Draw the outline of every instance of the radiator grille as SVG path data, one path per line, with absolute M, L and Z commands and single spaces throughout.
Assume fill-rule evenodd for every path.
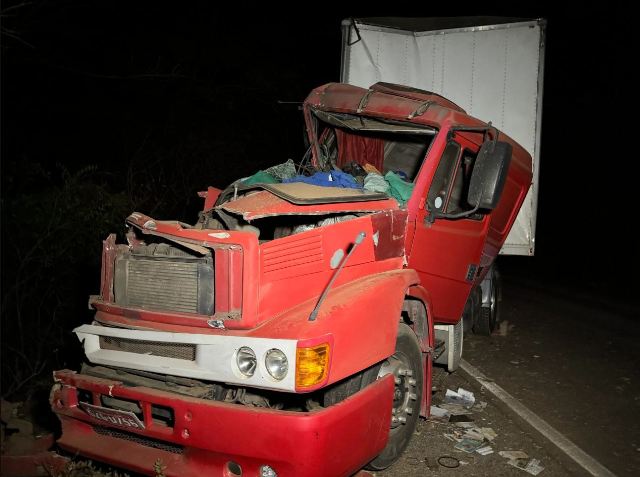
M 183 454 L 184 450 L 182 446 L 177 445 L 146 437 L 135 434 L 104 427 L 100 426 L 94 426 L 93 430 L 98 434 L 122 439 L 146 446 L 176 454 Z
M 143 260 L 137 259 L 127 261 L 127 273 L 128 279 L 127 288 L 128 304 L 134 307 L 177 311 L 188 313 L 198 313 L 198 262 L 177 262 L 165 260 Z
M 140 246 L 117 257 L 115 265 L 114 292 L 116 303 L 130 307 L 158 311 L 165 311 L 207 315 L 213 315 L 214 299 L 214 275 L 213 260 L 211 256 L 195 256 L 165 244 L 153 244 Z
M 196 346 L 192 344 L 172 343 L 163 342 L 145 341 L 105 336 L 100 336 L 99 341 L 101 349 L 120 351 L 146 355 L 180 359 L 184 360 L 195 361 Z

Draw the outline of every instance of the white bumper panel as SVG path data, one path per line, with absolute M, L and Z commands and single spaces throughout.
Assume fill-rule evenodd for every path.
M 205 380 L 214 381 L 236 385 L 290 391 L 295 391 L 296 340 L 276 339 L 164 332 L 115 328 L 91 325 L 83 325 L 73 330 L 84 345 L 85 354 L 91 363 Z M 182 344 L 192 344 L 196 346 L 195 361 L 104 349 L 100 348 L 99 336 L 145 341 Z M 289 364 L 289 371 L 283 380 L 277 381 L 268 374 L 265 365 L 265 357 L 268 350 L 276 348 L 285 353 Z M 243 346 L 248 346 L 255 352 L 257 359 L 257 368 L 253 376 L 245 377 L 238 370 L 236 363 L 236 351 Z

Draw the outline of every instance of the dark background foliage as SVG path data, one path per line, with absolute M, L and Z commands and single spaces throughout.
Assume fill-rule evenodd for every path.
M 90 318 L 86 297 L 98 290 L 101 242 L 109 232 L 122 232 L 124 217 L 134 209 L 153 216 L 193 222 L 201 202 L 195 193 L 211 185 L 219 187 L 270 164 L 302 156 L 302 118 L 297 106 L 314 86 L 339 79 L 340 20 L 350 16 L 429 16 L 492 15 L 548 18 L 547 50 L 540 194 L 536 257 L 511 259 L 505 265 L 537 279 L 583 295 L 597 295 L 616 302 L 630 300 L 639 282 L 635 270 L 640 263 L 638 240 L 630 233 L 635 207 L 631 174 L 635 161 L 632 124 L 624 120 L 632 110 L 629 103 L 635 92 L 628 55 L 632 36 L 623 9 L 584 4 L 577 10 L 557 5 L 553 7 L 488 4 L 458 5 L 399 5 L 393 10 L 365 4 L 305 4 L 300 10 L 260 11 L 248 3 L 222 8 L 215 2 L 102 2 L 73 0 L 2 3 L 2 395 L 13 396 L 27 393 L 39 378 L 46 384 L 51 368 L 78 366 L 80 354 L 70 329 Z

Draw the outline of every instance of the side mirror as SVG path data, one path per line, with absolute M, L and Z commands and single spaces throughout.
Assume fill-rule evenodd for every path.
M 478 209 L 492 210 L 497 206 L 505 184 L 512 155 L 512 147 L 510 143 L 499 141 L 486 141 L 480 148 L 472 174 L 469 186 L 467 202 Z

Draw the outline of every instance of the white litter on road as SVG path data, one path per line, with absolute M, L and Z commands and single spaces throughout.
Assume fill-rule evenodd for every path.
M 494 451 L 492 447 L 487 445 L 488 446 L 479 447 L 481 448 L 476 449 L 476 453 L 480 454 L 481 455 L 488 455 L 493 453 Z
M 529 456 L 523 451 L 516 451 L 508 450 L 506 451 L 499 451 L 499 455 L 505 458 L 510 459 L 528 459 Z
M 533 458 L 528 461 L 525 459 L 512 459 L 508 461 L 508 464 L 513 466 L 535 476 L 545 469 L 540 464 L 540 460 Z
M 475 397 L 473 393 L 469 391 L 459 387 L 457 392 L 450 389 L 447 389 L 444 399 L 444 403 L 448 404 L 452 404 L 461 405 L 467 408 L 472 407 L 475 403 Z

